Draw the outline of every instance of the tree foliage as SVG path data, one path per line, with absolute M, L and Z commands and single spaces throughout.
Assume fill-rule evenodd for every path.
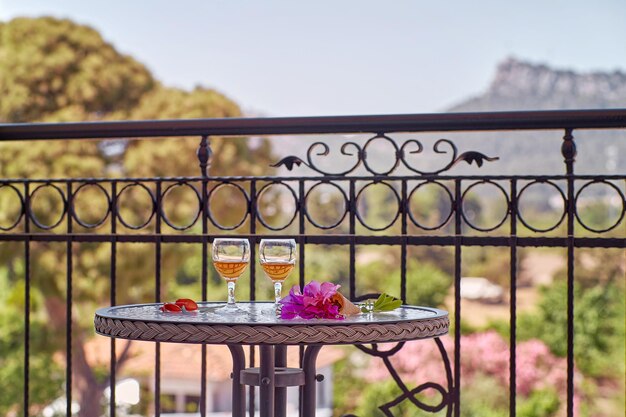
M 576 255 L 575 272 L 576 277 L 574 292 L 574 353 L 576 364 L 587 376 L 607 376 L 624 375 L 624 316 L 626 312 L 626 304 L 624 286 L 624 260 L 622 251 L 603 250 L 586 252 L 581 251 Z M 518 326 L 518 337 L 522 340 L 537 337 L 543 340 L 550 348 L 552 352 L 560 356 L 567 356 L 567 284 L 565 278 L 565 271 L 561 271 L 553 284 L 542 289 L 542 297 L 536 313 L 520 314 Z M 619 253 L 622 257 L 621 261 L 616 257 Z
M 239 117 L 241 112 L 237 104 L 219 92 L 199 86 L 190 92 L 163 86 L 155 80 L 146 67 L 131 57 L 120 53 L 94 29 L 65 19 L 45 18 L 18 18 L 0 25 L 0 122 L 50 122 L 104 120 Z M 111 176 L 196 176 L 200 174 L 196 153 L 200 137 L 125 141 L 120 152 L 111 154 L 100 141 L 43 141 L 0 144 L 0 178 L 77 178 Z M 74 243 L 73 247 L 73 335 L 74 388 L 81 403 L 81 415 L 96 415 L 100 412 L 98 399 L 107 385 L 107 375 L 85 360 L 85 344 L 93 333 L 91 319 L 94 309 L 109 303 L 108 291 L 112 249 L 109 244 Z M 65 244 L 32 242 L 31 247 L 31 274 L 32 296 L 42 301 L 31 308 L 32 337 L 43 337 L 48 333 L 37 326 L 42 322 L 51 335 L 63 335 L 65 331 L 65 285 L 67 248 Z M 147 302 L 153 300 L 155 266 L 153 245 L 119 243 L 117 251 L 118 303 Z M 240 138 L 210 138 L 213 153 L 211 175 L 261 174 L 270 162 L 270 146 L 265 140 Z M 64 352 L 64 338 L 48 337 L 45 349 L 33 349 L 31 356 L 31 400 L 40 404 L 48 403 L 62 392 L 61 381 L 55 380 L 54 366 L 59 366 L 59 359 L 53 359 L 54 352 Z M 1 272 L 13 291 L 23 293 L 23 245 L 4 243 L 0 246 Z M 2 315 L 0 346 L 4 376 L 9 371 L 12 379 L 22 371 L 23 354 L 4 355 L 6 342 L 23 332 L 23 320 L 3 320 L 11 316 Z M 199 251 L 187 251 L 184 245 L 163 246 L 161 269 L 163 277 L 176 277 L 190 257 L 199 257 Z M 53 224 L 61 207 L 57 193 L 49 186 L 39 191 L 32 209 L 43 224 Z M 129 193 L 126 214 L 130 219 L 142 218 L 144 208 L 137 193 Z M 3 411 L 19 406 L 21 387 L 18 383 L 15 393 L 7 391 L 0 394 L 0 406 Z M 87 218 L 97 218 L 102 207 L 89 199 L 82 212 Z M 176 213 L 193 211 L 193 199 L 175 198 Z M 2 202 L 2 221 L 19 212 L 19 207 Z M 7 301 L 18 318 L 23 308 L 23 296 L 21 305 L 17 299 Z M 212 209 L 228 218 L 232 214 L 224 204 L 216 204 Z M 50 378 L 36 378 L 45 366 L 50 373 Z M 110 218 L 96 233 L 108 233 Z M 163 292 L 177 280 L 165 278 Z M 55 230 L 66 231 L 65 218 Z
M 623 374 L 624 302 L 624 290 L 612 284 L 605 287 L 599 285 L 585 291 L 577 284 L 575 289 L 574 332 L 574 355 L 577 366 L 586 374 L 594 376 Z M 563 357 L 567 355 L 567 285 L 563 281 L 543 289 L 543 297 L 537 314 L 526 314 L 519 316 L 519 339 L 538 337 L 547 343 L 553 353 Z
M 11 285 L 8 269 L 4 268 L 0 272 L 0 304 L 4 307 L 0 317 L 0 380 L 4 381 L 0 398 L 0 415 L 7 415 L 16 408 L 16 404 L 22 396 L 23 367 L 22 362 L 24 357 L 23 332 L 24 287 L 22 283 Z M 31 316 L 31 329 L 30 346 L 31 352 L 36 352 L 30 362 L 30 370 L 31 384 L 35 389 L 31 390 L 32 404 L 43 404 L 53 398 L 62 394 L 62 385 L 64 373 L 59 365 L 53 361 L 54 343 L 59 337 L 46 324 L 46 316 L 42 313 Z M 41 298 L 34 297 L 31 303 L 35 311 L 38 304 L 42 302 Z M 38 407 L 34 406 L 32 411 L 36 411 Z M 42 384 L 36 381 L 47 381 Z
M 410 258 L 407 262 L 406 281 L 406 303 L 414 305 L 431 306 L 435 307 L 443 305 L 444 300 L 452 284 L 452 277 L 440 269 L 434 264 L 428 261 L 422 261 Z M 358 284 L 363 293 L 387 293 L 399 297 L 400 293 L 401 270 L 398 266 L 394 267 L 395 262 L 391 263 L 385 260 L 377 260 L 365 265 L 359 272 Z
M 69 20 L 61 20 L 49 17 L 35 19 L 19 18 L 0 25 L 0 95 L 4 98 L 0 102 L 0 119 L 9 122 L 54 121 L 73 121 L 100 118 L 113 111 L 130 111 L 146 92 L 153 88 L 155 82 L 148 69 L 131 57 L 121 54 L 110 44 L 105 41 L 97 31 L 87 26 L 76 24 Z
M 159 87 L 144 96 L 138 105 L 130 114 L 130 119 L 177 119 L 241 117 L 241 111 L 236 104 L 221 93 L 206 88 L 198 87 L 189 92 L 171 88 Z M 132 176 L 200 176 L 200 169 L 195 155 L 199 144 L 199 138 L 170 138 L 129 142 L 123 159 L 125 174 Z M 266 141 L 255 141 L 254 152 L 250 152 L 251 140 L 246 138 L 230 138 L 210 137 L 210 143 L 213 154 L 210 171 L 211 175 L 256 175 L 267 173 L 270 160 L 270 144 Z

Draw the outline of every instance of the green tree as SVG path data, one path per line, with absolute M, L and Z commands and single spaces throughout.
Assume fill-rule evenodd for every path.
M 436 307 L 442 305 L 452 283 L 452 277 L 430 262 L 421 262 L 415 259 L 409 259 L 407 263 L 406 282 L 407 304 Z M 376 260 L 363 267 L 358 276 L 358 286 L 363 289 L 362 293 L 380 293 L 384 292 L 399 297 L 401 273 L 399 267 L 393 268 L 393 264 L 384 260 Z
M 154 87 L 155 82 L 147 68 L 130 57 L 119 53 L 112 45 L 104 41 L 99 33 L 90 27 L 76 24 L 69 20 L 61 20 L 49 17 L 35 19 L 19 18 L 0 25 L 0 120 L 10 122 L 57 121 L 70 121 L 99 119 L 111 112 L 130 111 L 145 93 Z
M 178 119 L 240 117 L 241 112 L 237 105 L 225 96 L 213 90 L 198 87 L 190 92 L 169 88 L 159 87 L 144 96 L 139 104 L 128 116 L 132 119 Z M 200 170 L 195 154 L 199 144 L 199 138 L 168 138 L 159 140 L 149 141 L 134 140 L 129 142 L 123 158 L 125 174 L 132 176 L 143 176 L 147 175 L 160 176 L 200 176 Z M 271 160 L 271 148 L 269 142 L 264 140 L 255 142 L 254 151 L 250 152 L 251 147 L 250 138 L 232 138 L 211 137 L 210 142 L 213 157 L 211 161 L 210 174 L 214 176 L 223 175 L 259 175 L 268 173 Z
M 581 251 L 577 253 L 575 268 L 576 278 L 574 296 L 574 354 L 577 367 L 588 376 L 615 376 L 624 374 L 624 342 L 625 338 L 624 319 L 626 312 L 626 294 L 624 290 L 624 275 L 623 252 L 604 250 L 591 252 Z M 544 341 L 556 355 L 567 356 L 567 285 L 565 279 L 565 271 L 561 271 L 552 285 L 542 289 L 542 299 L 539 304 L 538 313 L 520 314 L 518 325 L 518 338 L 522 340 L 537 337 Z M 621 252 L 622 260 L 616 262 L 615 254 Z
M 22 385 L 16 382 L 23 379 L 23 368 L 21 364 L 24 358 L 23 331 L 24 287 L 22 282 L 18 285 L 10 285 L 8 268 L 1 268 L 0 273 L 0 304 L 4 307 L 0 317 L 0 380 L 4 381 L 2 392 L 0 396 L 0 414 L 7 415 L 12 411 L 16 411 L 16 400 L 22 396 Z M 39 353 L 31 359 L 30 366 L 31 384 L 37 388 L 31 391 L 33 404 L 45 404 L 49 399 L 60 395 L 64 374 L 60 366 L 53 361 L 54 349 L 48 341 L 55 339 L 55 335 L 46 324 L 46 318 L 44 314 L 34 314 L 31 318 L 30 350 Z M 41 310 L 37 307 L 42 301 L 39 297 L 33 297 L 32 304 L 35 310 Z M 41 410 L 36 405 L 32 411 L 37 412 Z M 47 381 L 42 384 L 37 381 Z
M 238 106 L 224 95 L 209 89 L 199 87 L 190 92 L 160 86 L 145 67 L 130 57 L 120 54 L 93 29 L 70 21 L 51 18 L 20 19 L 0 24 L 0 122 L 60 121 L 232 117 L 241 116 Z M 126 142 L 121 154 L 110 156 L 99 141 L 46 141 L 0 144 L 0 178 L 17 178 L 100 177 L 104 175 L 151 176 L 200 175 L 195 154 L 200 138 L 171 138 L 147 141 L 135 140 Z M 74 391 L 81 407 L 80 416 L 100 415 L 102 391 L 108 385 L 108 373 L 89 361 L 84 347 L 93 333 L 92 315 L 94 308 L 108 304 L 108 278 L 111 258 L 110 245 L 90 243 L 76 243 L 72 245 L 74 284 L 72 334 L 73 348 Z M 66 244 L 31 242 L 32 271 L 31 280 L 33 297 L 42 301 L 34 305 L 31 320 L 34 338 L 38 319 L 52 335 L 64 335 L 66 315 L 65 306 Z M 139 302 L 151 300 L 154 292 L 154 246 L 142 244 L 118 244 L 118 267 L 118 302 Z M 261 174 L 270 162 L 270 148 L 265 140 L 257 140 L 251 152 L 248 139 L 212 138 L 212 174 Z M 31 360 L 31 399 L 40 404 L 48 403 L 59 393 L 46 385 L 52 381 L 35 377 L 39 369 L 34 364 L 55 364 L 51 354 L 56 351 L 64 353 L 64 340 L 53 337 L 47 339 L 47 350 L 33 352 Z M 7 279 L 14 291 L 23 291 L 23 245 L 7 244 L 0 245 L 0 255 L 7 272 Z M 55 191 L 48 187 L 41 190 L 32 210 L 43 224 L 53 224 L 61 208 Z M 161 268 L 163 277 L 176 276 L 188 256 L 183 245 L 164 245 Z M 22 403 L 19 396 L 6 391 L 0 394 L 0 406 L 7 410 Z M 142 206 L 134 195 L 127 201 L 129 218 L 140 218 Z M 3 316 L 0 334 L 13 335 L 24 327 L 11 320 L 6 324 Z M 2 357 L 7 369 L 21 369 L 22 357 Z M 86 217 L 97 218 L 99 207 L 94 203 L 84 206 Z M 213 212 L 229 216 L 225 202 L 213 206 Z M 123 366 L 128 350 L 118 347 L 118 367 Z M 2 202 L 3 218 L 19 211 L 19 207 L 7 207 Z M 23 300 L 8 300 L 17 313 L 23 310 Z M 175 280 L 164 280 L 163 295 Z M 55 230 L 66 230 L 66 219 Z M 181 200 L 176 205 L 185 206 L 192 202 Z M 48 333 L 37 330 L 37 338 Z M 95 231 L 105 233 L 109 230 L 103 227 Z M 2 352 L 5 341 L 3 335 L 0 346 Z
M 623 354 L 621 360 L 619 355 L 623 353 L 624 317 L 624 291 L 613 284 L 605 287 L 597 286 L 585 291 L 579 285 L 575 285 L 574 336 L 574 354 L 577 367 L 586 374 L 594 376 L 609 375 L 623 374 Z M 559 356 L 567 356 L 567 286 L 565 282 L 558 282 L 543 290 L 543 297 L 537 314 L 524 314 L 519 317 L 518 328 L 518 336 L 520 340 L 538 337 L 548 345 L 553 353 Z
M 555 415 L 558 411 L 560 406 L 560 402 L 557 394 L 552 390 L 544 389 L 546 390 L 538 390 L 531 393 L 528 398 L 521 401 L 518 407 L 517 414 L 521 417 L 549 417 Z

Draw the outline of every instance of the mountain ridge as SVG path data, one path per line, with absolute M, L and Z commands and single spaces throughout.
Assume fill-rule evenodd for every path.
M 580 73 L 567 69 L 555 69 L 545 64 L 536 64 L 510 57 L 499 64 L 491 83 L 484 93 L 468 98 L 446 110 L 452 112 L 512 110 L 527 110 L 613 108 L 626 106 L 626 73 L 619 70 L 608 72 L 597 71 L 585 73 Z
M 486 112 L 536 110 L 599 109 L 626 107 L 626 73 L 621 71 L 580 73 L 570 70 L 554 69 L 544 64 L 535 64 L 509 57 L 499 64 L 490 84 L 484 92 L 469 98 L 449 108 L 446 112 Z M 389 134 L 400 144 L 407 138 L 420 138 L 427 152 L 419 155 L 420 163 L 427 171 L 440 166 L 436 159 L 439 155 L 432 152 L 432 147 L 437 139 L 444 137 L 454 142 L 461 153 L 470 150 L 481 152 L 490 157 L 500 157 L 498 161 L 486 163 L 479 169 L 474 165 L 458 164 L 451 170 L 450 174 L 521 174 L 540 175 L 563 174 L 565 169 L 561 149 L 563 131 L 537 131 L 448 132 L 443 137 L 438 133 L 428 132 L 408 134 Z M 622 130 L 581 130 L 573 132 L 578 150 L 576 172 L 580 174 L 612 174 L 626 172 L 626 133 Z M 338 148 L 348 136 L 342 135 L 311 136 L 272 138 L 274 151 L 281 158 L 290 154 L 306 159 L 306 150 L 311 143 L 333 136 L 339 141 L 327 140 L 332 152 L 325 158 L 328 168 L 350 166 L 341 155 Z M 373 147 L 368 154 L 380 166 L 387 166 L 394 151 L 380 147 Z M 349 135 L 350 139 L 361 143 L 362 135 Z

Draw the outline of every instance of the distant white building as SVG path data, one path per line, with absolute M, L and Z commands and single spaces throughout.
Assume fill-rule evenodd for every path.
M 504 291 L 502 287 L 489 281 L 488 279 L 480 277 L 461 277 L 461 283 L 460 294 L 461 298 L 492 303 L 500 303 L 504 301 Z

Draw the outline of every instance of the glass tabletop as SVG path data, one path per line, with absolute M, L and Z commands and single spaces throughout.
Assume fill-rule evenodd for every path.
M 283 326 L 308 324 L 309 325 L 343 325 L 373 323 L 379 324 L 427 320 L 449 316 L 446 311 L 428 307 L 412 306 L 405 305 L 393 311 L 387 312 L 351 315 L 342 320 L 334 319 L 281 319 L 274 314 L 274 303 L 268 302 L 241 302 L 237 304 L 239 310 L 233 313 L 225 314 L 215 311 L 224 305 L 224 303 L 212 302 L 200 302 L 198 312 L 182 312 L 178 313 L 162 312 L 158 309 L 163 303 L 149 304 L 126 305 L 103 308 L 96 311 L 96 315 L 105 318 L 123 320 L 169 323 L 180 323 L 216 325 L 263 325 L 267 326 L 278 325 Z

